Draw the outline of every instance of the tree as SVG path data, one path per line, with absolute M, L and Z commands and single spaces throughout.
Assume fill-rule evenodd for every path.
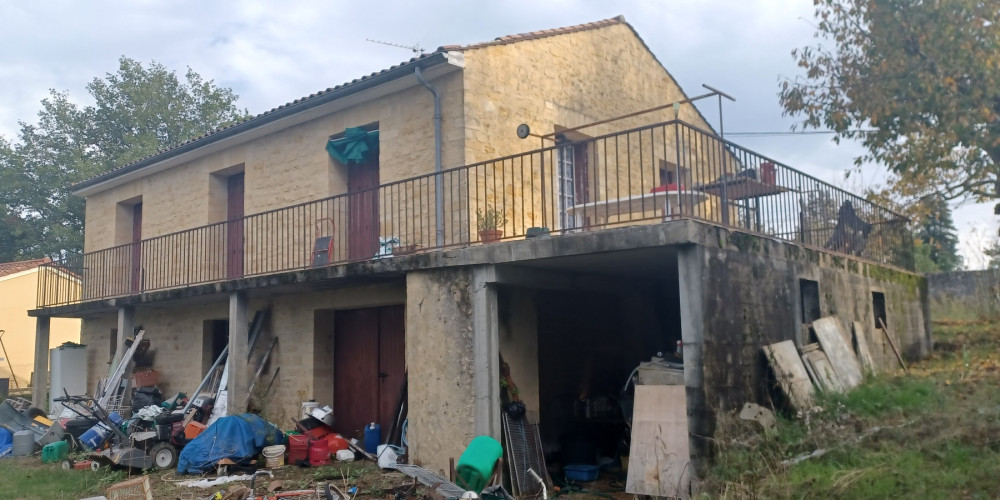
M 957 231 L 952 220 L 950 208 L 947 201 L 939 196 L 932 196 L 925 199 L 923 213 L 917 229 L 916 236 L 920 243 L 918 247 L 918 257 L 923 250 L 927 258 L 924 262 L 918 258 L 917 263 L 917 271 L 926 272 L 944 272 L 953 271 L 962 267 L 963 261 L 957 250 L 958 242 Z
M 782 82 L 779 97 L 787 115 L 801 116 L 803 128 L 828 128 L 836 132 L 836 139 L 859 139 L 868 151 L 855 164 L 880 163 L 896 173 L 897 192 L 916 200 L 937 192 L 946 199 L 970 196 L 978 201 L 997 199 L 1000 185 L 1000 8 L 997 3 L 980 0 L 814 0 L 819 44 L 792 51 L 805 76 Z
M 0 139 L 0 259 L 10 260 L 48 255 L 56 258 L 64 252 L 81 252 L 83 245 L 84 200 L 69 193 L 70 185 L 151 155 L 163 149 L 248 116 L 247 112 L 236 107 L 237 95 L 230 89 L 218 87 L 189 68 L 182 82 L 176 74 L 155 61 L 146 66 L 126 57 L 120 57 L 118 71 L 92 80 L 86 87 L 95 104 L 82 107 L 70 101 L 68 93 L 51 90 L 48 98 L 42 100 L 37 124 L 21 122 L 17 142 L 12 145 Z

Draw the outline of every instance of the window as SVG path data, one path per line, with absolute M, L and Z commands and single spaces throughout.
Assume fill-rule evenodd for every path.
M 558 195 L 560 219 L 560 228 L 564 230 L 579 227 L 577 217 L 571 214 L 567 213 L 568 209 L 576 204 L 575 157 L 576 152 L 574 146 L 565 146 L 558 149 Z
M 685 167 L 678 167 L 675 163 L 663 160 L 660 160 L 659 175 L 660 186 L 667 186 L 671 184 L 678 184 L 678 188 L 687 186 L 690 181 L 690 169 Z

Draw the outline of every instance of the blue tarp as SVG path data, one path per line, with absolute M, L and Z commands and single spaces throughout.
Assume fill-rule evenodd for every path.
M 12 443 L 12 433 L 4 428 L 0 428 L 0 457 L 4 457 L 9 455 L 11 453 L 13 444 Z
M 220 418 L 184 447 L 179 455 L 177 469 L 178 474 L 199 474 L 213 469 L 218 461 L 227 458 L 238 463 L 248 462 L 258 456 L 264 447 L 284 443 L 284 434 L 272 424 L 257 415 L 244 414 Z

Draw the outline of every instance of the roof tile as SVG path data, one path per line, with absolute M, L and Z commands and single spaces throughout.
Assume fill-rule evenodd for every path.
M 6 276 L 29 270 L 36 268 L 45 263 L 51 262 L 51 258 L 45 257 L 46 258 L 21 261 L 2 263 L 0 263 L 0 277 Z

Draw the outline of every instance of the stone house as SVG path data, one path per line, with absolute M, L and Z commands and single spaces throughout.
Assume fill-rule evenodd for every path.
M 683 342 L 683 365 L 692 460 L 706 457 L 715 414 L 749 400 L 764 401 L 769 393 L 760 345 L 787 339 L 807 343 L 808 321 L 829 314 L 871 325 L 879 314 L 897 329 L 909 356 L 922 356 L 928 347 L 922 279 L 908 270 L 906 223 L 890 211 L 717 137 L 688 97 L 623 18 L 518 35 L 466 46 L 446 46 L 383 71 L 313 94 L 78 184 L 73 190 L 87 200 L 85 254 L 49 267 L 74 270 L 83 278 L 83 294 L 68 298 L 42 280 L 36 317 L 39 338 L 47 335 L 49 317 L 82 317 L 82 340 L 89 348 L 89 386 L 93 388 L 133 327 L 142 325 L 151 341 L 163 392 L 192 391 L 226 343 L 234 353 L 247 347 L 248 323 L 258 310 L 270 311 L 263 332 L 278 340 L 263 378 L 279 373 L 263 405 L 269 418 L 284 426 L 306 400 L 333 405 L 339 432 L 355 434 L 368 422 L 391 423 L 406 379 L 410 460 L 440 469 L 476 435 L 500 436 L 501 353 L 529 410 L 537 413 L 546 442 L 555 442 L 581 422 L 573 407 L 582 399 L 610 401 L 636 364 Z M 239 363 L 229 371 L 230 411 L 240 411 L 254 370 Z M 502 229 L 502 241 L 485 244 L 479 229 Z

